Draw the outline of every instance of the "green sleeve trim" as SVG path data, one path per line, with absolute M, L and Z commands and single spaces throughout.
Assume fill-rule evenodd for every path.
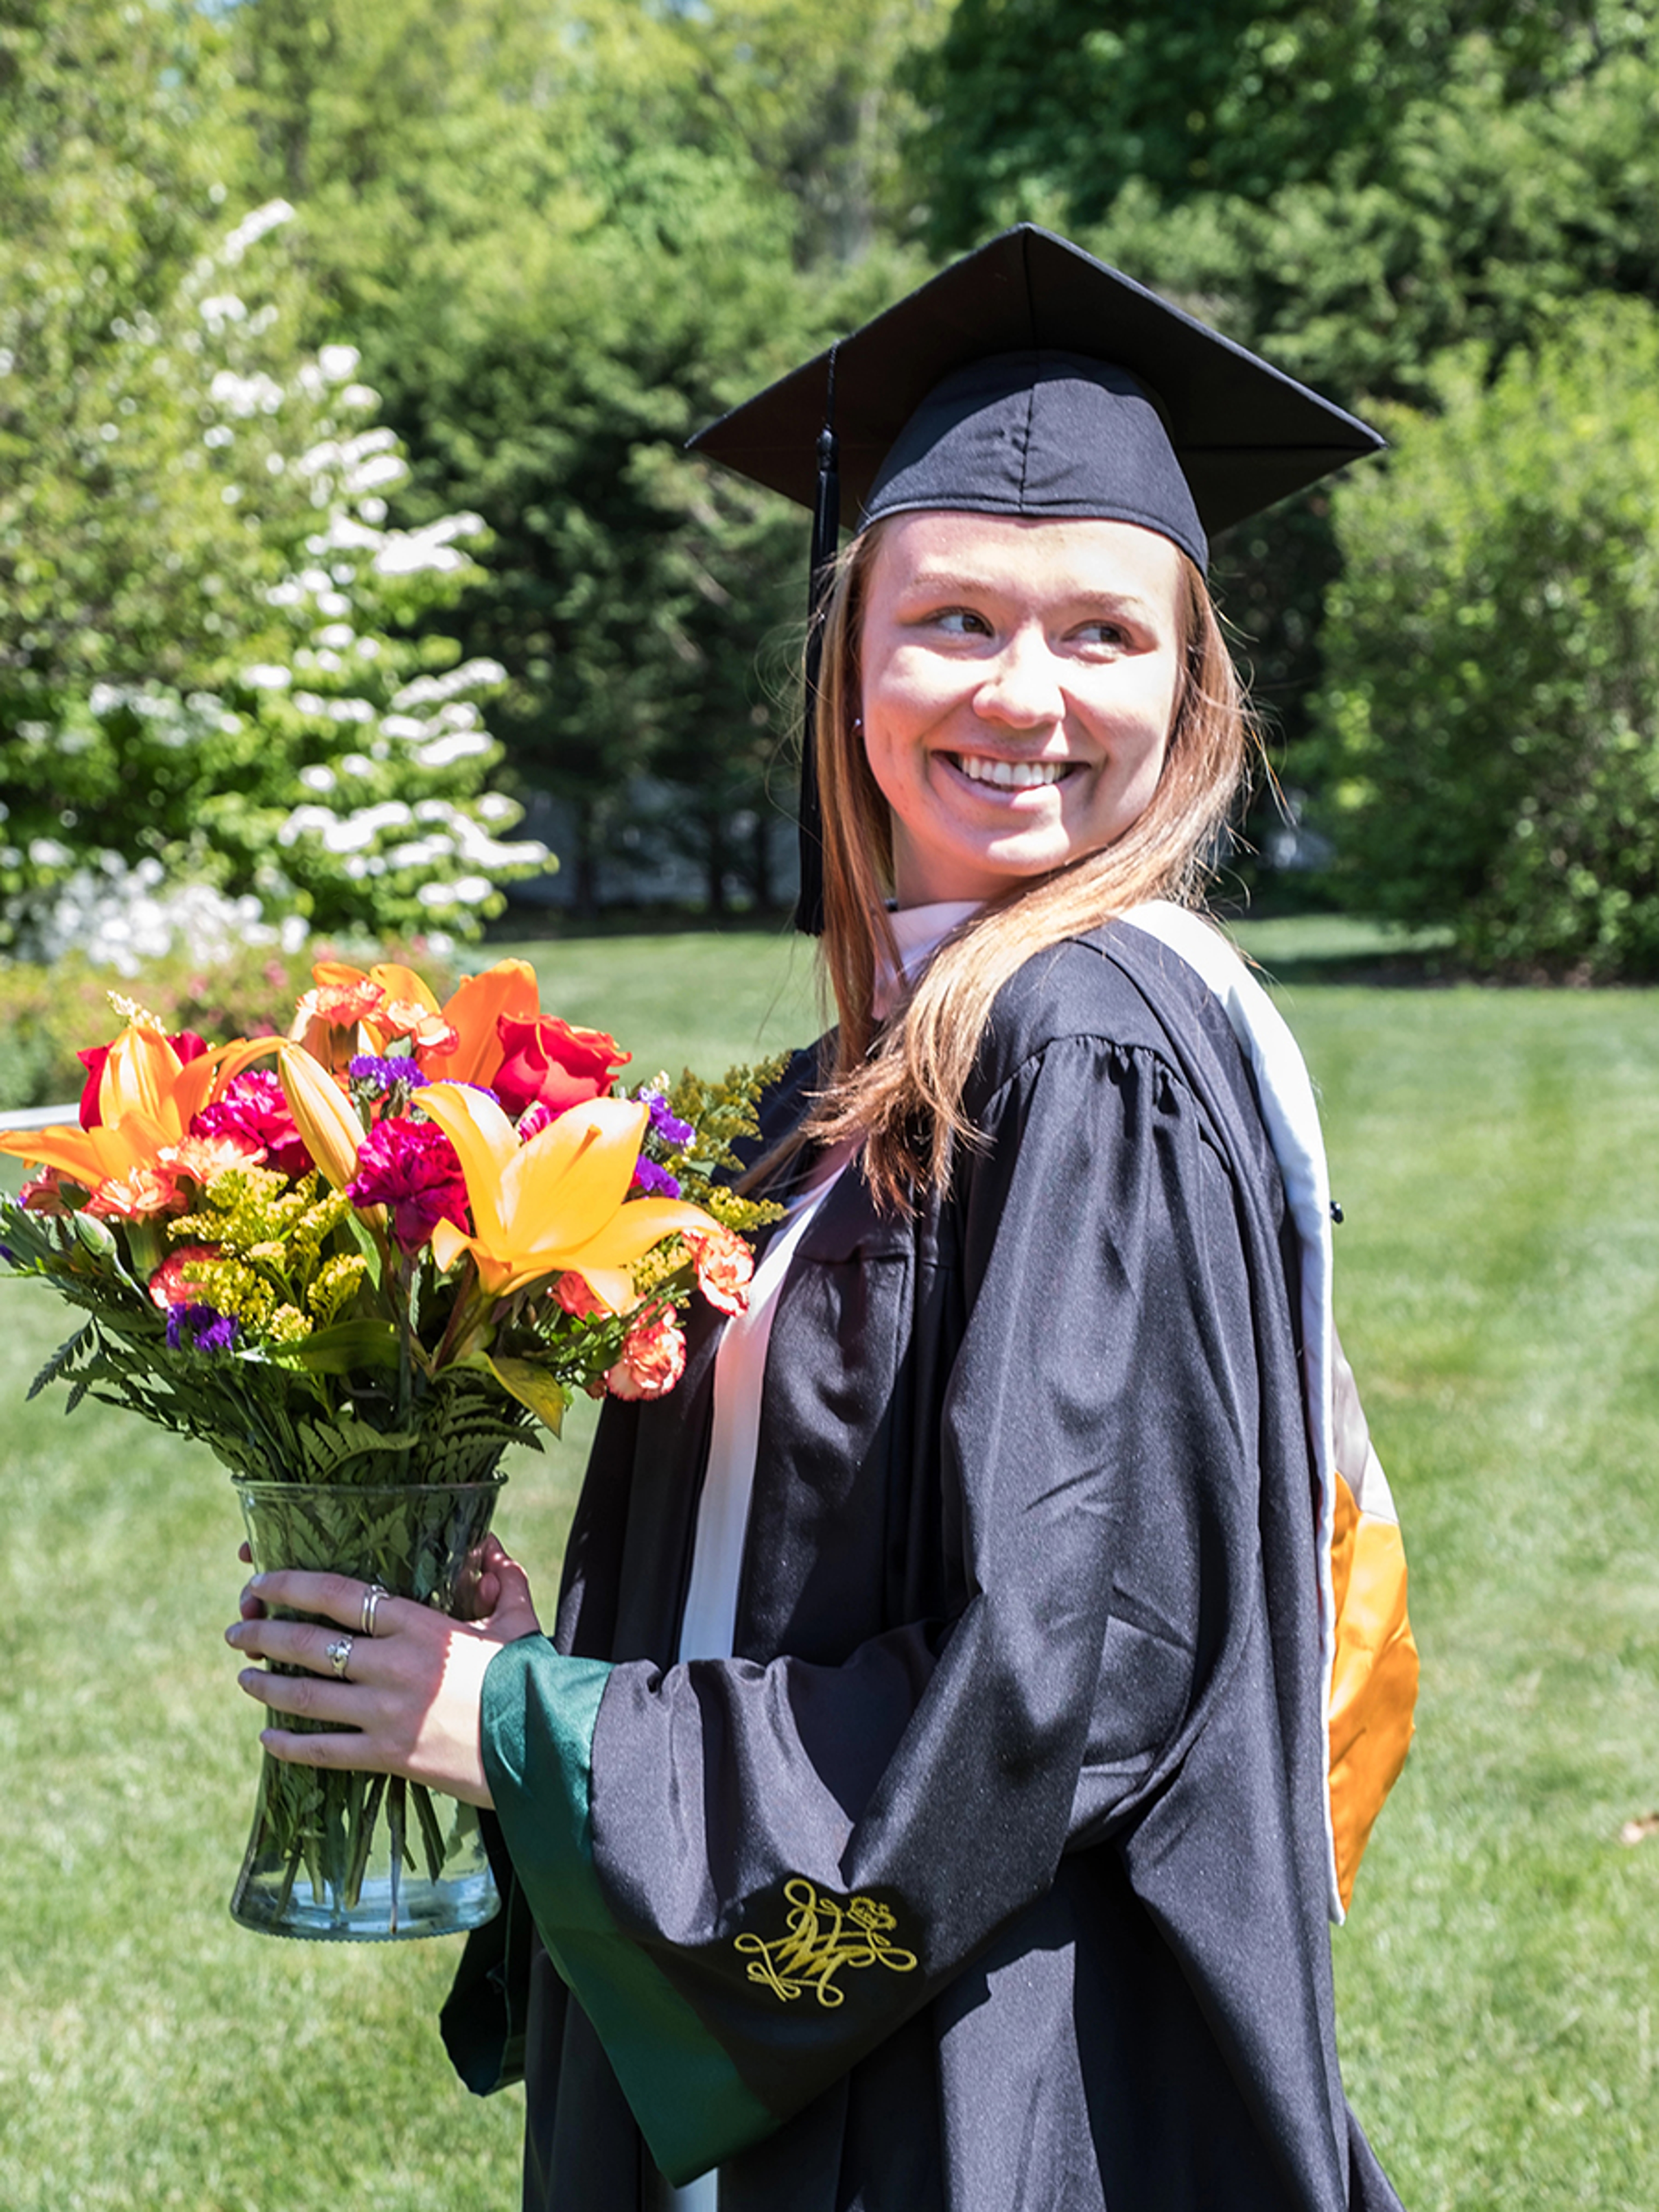
M 677 2186 L 776 2130 L 780 2120 L 744 2082 L 728 2054 L 639 1944 L 618 1929 L 605 1902 L 593 1863 L 591 1814 L 592 1746 L 601 1700 L 611 1670 L 607 1662 L 562 1656 L 544 1637 L 534 1635 L 506 1645 L 490 1663 L 483 1686 L 482 1742 L 485 1772 L 518 1878 L 549 1954 L 598 2033 L 659 2171 Z

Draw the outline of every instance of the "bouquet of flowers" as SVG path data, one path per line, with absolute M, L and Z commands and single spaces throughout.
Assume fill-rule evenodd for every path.
M 626 1086 L 617 1041 L 542 1012 L 534 971 L 512 960 L 465 980 L 443 1006 L 412 969 L 319 965 L 288 1034 L 210 1046 L 191 1033 L 170 1036 L 138 1006 L 112 1000 L 125 1024 L 111 1045 L 89 1048 L 78 1124 L 0 1138 L 39 1171 L 0 1205 L 0 1255 L 15 1273 L 44 1276 L 87 1316 L 35 1380 L 114 1402 L 210 1445 L 238 1479 L 256 1565 L 330 1568 L 452 1609 L 493 1505 L 503 1448 L 557 1427 L 574 1391 L 652 1397 L 672 1389 L 684 1364 L 679 1310 L 696 1293 L 730 1313 L 744 1305 L 751 1261 L 742 1234 L 775 1214 L 721 1184 L 770 1068 Z M 231 1909 L 244 1923 L 284 1933 L 386 1936 L 473 1924 L 495 1907 L 474 1814 L 403 1781 L 280 1765 L 266 1759 L 250 1850 Z

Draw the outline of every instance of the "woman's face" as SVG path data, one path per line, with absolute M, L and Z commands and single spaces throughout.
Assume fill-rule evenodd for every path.
M 1132 826 L 1151 800 L 1163 765 L 1182 662 L 1181 558 L 1170 540 L 1131 524 L 1097 520 L 1035 520 L 922 511 L 886 523 L 866 582 L 861 641 L 863 738 L 872 773 L 890 810 L 898 905 L 985 899 L 1113 842 Z

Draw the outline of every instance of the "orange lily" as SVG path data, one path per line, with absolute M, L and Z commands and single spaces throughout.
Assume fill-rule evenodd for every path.
M 432 1080 L 487 1085 L 501 1065 L 502 1052 L 497 1025 L 501 1017 L 534 1021 L 540 1012 L 538 981 L 532 967 L 522 961 L 509 958 L 464 980 L 442 1008 L 443 1016 L 455 1033 L 456 1043 L 448 1052 L 440 1048 L 416 1052 L 423 1071 Z
M 677 1230 L 709 1227 L 710 1217 L 691 1204 L 654 1197 L 624 1202 L 648 1116 L 647 1106 L 621 1099 L 597 1099 L 567 1111 L 522 1145 L 513 1123 L 494 1100 L 476 1089 L 445 1083 L 422 1090 L 419 1106 L 452 1139 L 461 1164 L 477 1232 L 469 1237 L 441 1220 L 433 1233 L 432 1248 L 438 1267 L 447 1270 L 464 1251 L 473 1255 L 484 1291 L 498 1296 L 566 1271 L 581 1275 L 615 1312 L 624 1310 L 635 1297 L 632 1268 L 660 1239 Z
M 441 1008 L 429 986 L 412 968 L 386 962 L 365 970 L 341 963 L 319 963 L 313 969 L 313 989 L 301 998 L 289 1036 L 337 1073 L 358 1050 L 380 1054 L 394 1036 L 412 1036 L 421 1070 L 434 1079 L 486 1083 L 501 1062 L 496 1023 L 501 1014 L 533 1021 L 540 1009 L 535 971 L 526 962 L 507 959 L 464 980 Z
M 112 1043 L 100 1080 L 99 1109 L 102 1125 L 87 1131 L 70 1124 L 0 1136 L 0 1151 L 52 1167 L 89 1189 L 154 1163 L 162 1147 L 182 1142 L 196 1114 L 221 1095 L 232 1079 L 276 1045 L 274 1039 L 240 1040 L 183 1063 L 167 1038 L 156 1028 L 131 1023 Z
M 313 988 L 300 1000 L 289 1035 L 320 1063 L 337 1073 L 360 1051 L 380 1054 L 392 1037 L 413 1036 L 417 1044 L 441 1048 L 451 1042 L 452 1032 L 428 985 L 414 970 L 398 963 L 378 963 L 368 972 L 343 963 L 318 963 L 312 970 Z

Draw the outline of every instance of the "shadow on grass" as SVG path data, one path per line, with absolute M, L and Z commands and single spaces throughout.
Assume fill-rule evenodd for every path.
M 1269 983 L 1288 985 L 1324 984 L 1395 988 L 1432 988 L 1475 980 L 1451 952 L 1451 931 L 1443 927 L 1416 929 L 1341 914 L 1301 914 L 1256 919 L 1225 913 L 1222 915 L 1229 934 Z

